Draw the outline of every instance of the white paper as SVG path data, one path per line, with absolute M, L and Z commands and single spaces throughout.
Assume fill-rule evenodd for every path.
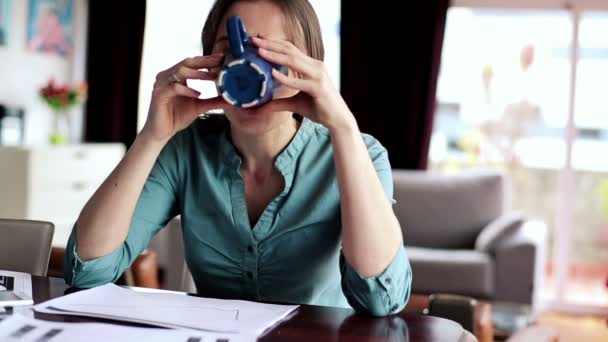
M 258 336 L 293 312 L 299 306 L 289 305 L 271 305 L 239 300 L 225 300 L 195 297 L 181 294 L 167 293 L 145 293 L 135 291 L 112 284 L 108 284 L 91 289 L 80 291 L 33 306 L 36 312 L 56 314 L 98 317 L 125 321 L 142 323 L 164 327 L 186 328 L 219 332 L 248 334 Z
M 5 271 L 0 270 L 0 306 L 8 306 L 31 305 L 33 304 L 31 275 L 26 273 L 19 272 Z
M 199 342 L 211 341 L 216 342 L 248 342 L 257 340 L 252 336 L 206 332 L 198 330 L 182 329 L 168 329 L 152 328 L 130 327 L 110 324 L 94 323 L 67 323 L 38 320 L 16 314 L 0 321 L 0 341 L 43 342 L 86 341 L 90 342 L 103 341 L 135 341 L 158 342 L 170 341 Z

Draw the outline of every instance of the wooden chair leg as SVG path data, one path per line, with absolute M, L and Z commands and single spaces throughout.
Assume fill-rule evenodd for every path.
M 48 265 L 47 276 L 52 277 L 56 277 L 63 278 L 63 258 L 65 253 L 65 249 L 63 248 L 52 247 Z
M 133 272 L 131 268 L 129 268 L 124 272 L 123 277 L 124 285 L 129 286 L 137 286 L 135 283 Z
M 134 261 L 126 275 L 127 277 L 127 281 L 129 281 L 129 272 L 132 277 L 133 286 L 158 289 L 160 287 L 158 273 L 158 267 L 157 254 L 153 250 L 147 249 Z

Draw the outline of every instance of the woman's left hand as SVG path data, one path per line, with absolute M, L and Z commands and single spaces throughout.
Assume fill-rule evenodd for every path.
M 353 121 L 352 115 L 345 102 L 331 81 L 324 63 L 305 54 L 290 42 L 252 37 L 255 45 L 259 47 L 260 56 L 273 63 L 285 66 L 300 76 L 300 78 L 285 75 L 275 69 L 272 76 L 283 85 L 298 91 L 297 95 L 287 98 L 273 100 L 257 109 L 257 111 L 269 112 L 280 111 L 292 111 L 303 115 L 314 121 L 323 125 L 330 129 L 342 126 Z

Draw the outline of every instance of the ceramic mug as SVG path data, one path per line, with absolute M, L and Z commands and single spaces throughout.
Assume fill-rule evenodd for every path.
M 281 85 L 272 77 L 272 68 L 276 69 L 287 75 L 287 68 L 267 61 L 259 56 L 257 47 L 253 45 L 247 33 L 243 22 L 240 16 L 233 16 L 227 19 L 227 28 L 228 40 L 230 48 L 216 82 L 218 93 L 230 104 L 238 107 L 247 108 L 258 106 L 268 102 L 272 99 L 275 91 Z

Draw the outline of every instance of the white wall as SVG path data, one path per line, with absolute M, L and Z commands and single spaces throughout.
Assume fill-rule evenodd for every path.
M 170 67 L 184 58 L 200 55 L 202 51 L 200 36 L 204 22 L 214 0 L 148 0 L 147 5 L 145 34 L 140 81 L 138 120 L 138 130 L 142 128 L 147 115 L 153 84 L 157 73 Z M 340 41 L 338 29 L 340 20 L 340 0 L 310 0 L 320 20 L 326 52 L 325 61 L 335 84 L 339 87 Z M 191 83 L 192 87 L 202 92 L 204 97 L 212 97 L 218 95 L 212 82 L 199 81 Z
M 27 42 L 27 20 L 29 12 L 28 5 L 30 1 L 22 0 L 11 0 L 8 40 L 8 45 L 0 47 L 0 103 L 11 106 L 17 106 L 25 109 L 25 145 L 36 145 L 47 144 L 51 121 L 51 112 L 38 97 L 38 89 L 46 84 L 52 76 L 57 82 L 79 82 L 84 79 L 86 51 L 87 19 L 87 12 L 88 0 L 74 0 L 74 53 L 69 58 L 29 51 L 26 46 Z M 72 124 L 76 139 L 82 135 L 82 111 L 76 108 L 71 115 L 73 117 Z

